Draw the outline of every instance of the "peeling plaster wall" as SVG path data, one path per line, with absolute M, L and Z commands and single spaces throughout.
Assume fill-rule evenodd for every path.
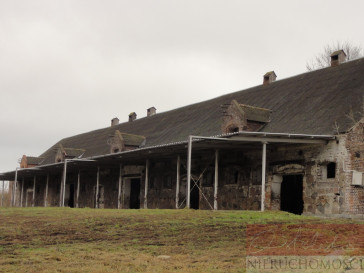
M 282 146 L 270 152 L 266 200 L 266 208 L 274 210 L 280 210 L 280 187 L 284 175 L 300 174 L 303 175 L 303 198 L 304 206 L 303 213 L 322 214 L 336 214 L 343 211 L 343 202 L 345 197 L 342 188 L 345 182 L 345 177 L 342 166 L 347 154 L 343 140 L 339 140 L 339 144 L 335 141 L 331 141 L 326 145 L 308 145 Z M 326 170 L 328 162 L 336 162 L 336 167 L 335 178 L 326 178 Z
M 338 141 L 330 141 L 327 145 L 323 146 L 316 150 L 310 150 L 306 152 L 305 157 L 307 161 L 311 160 L 310 164 L 306 164 L 306 181 L 304 194 L 305 206 L 305 212 L 317 214 L 337 214 L 343 212 L 343 202 L 346 197 L 343 189 L 346 179 L 346 175 L 343 168 L 347 155 L 347 151 L 345 148 L 345 137 L 338 136 Z M 327 166 L 329 162 L 335 162 L 336 164 L 335 178 L 327 178 Z
M 171 209 L 175 208 L 176 188 L 177 173 L 176 172 L 177 167 L 176 166 L 177 163 L 175 159 L 170 161 L 151 161 L 149 169 L 149 176 L 148 199 L 148 208 L 166 208 Z

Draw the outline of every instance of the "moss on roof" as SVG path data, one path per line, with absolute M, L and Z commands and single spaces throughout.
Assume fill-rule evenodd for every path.
M 140 146 L 144 143 L 146 138 L 143 136 L 131 134 L 126 133 L 122 133 L 118 130 L 116 130 L 116 132 L 121 140 L 124 142 L 124 145 L 129 146 Z
M 69 148 L 64 148 L 64 151 L 67 156 L 72 157 L 78 157 L 85 153 L 85 149 Z
M 37 157 L 27 156 L 26 158 L 28 166 L 29 165 L 37 165 L 41 164 L 44 160 L 46 158 L 42 157 Z
M 267 72 L 264 76 L 264 77 L 271 76 L 269 75 L 274 74 L 276 76 L 275 72 L 274 71 L 271 71 Z
M 268 109 L 257 107 L 255 107 L 243 104 L 240 104 L 239 106 L 245 114 L 247 119 L 248 120 L 266 123 L 270 121 L 270 116 L 272 111 Z

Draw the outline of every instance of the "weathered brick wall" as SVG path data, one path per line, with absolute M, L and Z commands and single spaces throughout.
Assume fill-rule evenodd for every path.
M 240 209 L 246 209 L 257 210 L 260 208 L 261 182 L 261 166 L 259 166 L 261 159 L 261 152 L 252 152 L 244 151 L 244 149 L 237 149 L 228 151 L 221 150 L 219 153 L 219 163 L 218 195 L 217 199 L 218 209 L 225 209 L 229 210 Z M 201 162 L 210 162 L 209 168 L 207 170 L 204 174 L 202 185 L 202 190 L 205 196 L 200 196 L 200 209 L 211 209 L 214 203 L 214 156 L 213 151 L 210 156 L 206 156 Z
M 346 170 L 364 172 L 364 121 L 362 120 L 353 127 L 351 131 L 347 134 L 346 139 L 346 147 L 348 151 L 348 157 L 345 163 Z M 344 212 L 354 214 L 364 214 L 364 190 L 363 186 L 357 186 L 351 185 L 352 179 L 352 172 L 348 172 L 345 187 L 345 193 L 347 197 L 346 199 Z
M 172 159 L 167 161 L 157 160 L 151 160 L 149 168 L 149 177 L 148 198 L 147 196 L 148 204 L 148 208 L 164 208 L 171 209 L 175 208 L 176 188 L 177 172 L 176 174 L 177 164 L 177 159 Z M 143 188 L 143 194 L 144 192 L 144 186 Z
M 347 173 L 344 172 L 343 165 L 347 157 L 347 151 L 344 144 L 345 136 L 341 136 L 338 141 L 331 141 L 326 145 L 282 145 L 277 148 L 270 149 L 267 158 L 269 161 L 266 194 L 266 208 L 276 210 L 280 209 L 280 186 L 284 175 L 300 174 L 303 175 L 303 194 L 304 208 L 303 213 L 322 214 L 337 214 L 345 211 L 344 207 L 345 193 L 344 186 L 347 180 Z M 335 178 L 327 178 L 326 169 L 329 162 L 336 163 Z
M 104 208 L 117 208 L 118 204 L 118 187 L 119 173 L 119 169 L 113 168 L 105 168 L 100 170 L 100 179 L 99 183 L 103 188 L 103 193 L 104 205 L 103 203 Z M 95 185 L 96 187 L 96 182 Z
M 343 190 L 343 186 L 345 182 L 345 176 L 342 175 L 343 173 L 342 163 L 345 159 L 347 153 L 342 143 L 341 136 L 338 141 L 331 141 L 326 145 L 320 146 L 315 149 L 310 148 L 305 151 L 305 160 L 306 182 L 304 186 L 305 213 L 322 214 L 340 214 L 343 209 L 342 207 L 345 196 Z M 335 177 L 331 178 L 328 178 L 327 173 L 328 164 L 335 163 Z
M 232 101 L 225 111 L 221 125 L 221 132 L 224 133 L 230 133 L 237 130 L 238 131 L 242 131 L 247 124 L 247 122 L 246 118 L 241 110 L 237 104 L 237 102 Z

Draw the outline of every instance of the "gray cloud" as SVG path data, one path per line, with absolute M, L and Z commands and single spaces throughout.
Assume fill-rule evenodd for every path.
M 0 171 L 13 170 L 17 165 L 17 159 L 24 154 L 37 156 L 61 138 L 110 125 L 111 118 L 117 116 L 124 122 L 131 111 L 136 111 L 139 117 L 145 116 L 147 107 L 155 106 L 160 112 L 260 84 L 264 73 L 274 69 L 280 79 L 305 72 L 305 63 L 328 43 L 343 40 L 364 45 L 364 39 L 360 31 L 364 21 L 362 14 L 364 3 L 360 1 L 324 1 L 216 1 L 210 0 L 178 1 L 174 0 L 98 1 L 4 1 L 0 1 L 0 64 L 1 114 Z

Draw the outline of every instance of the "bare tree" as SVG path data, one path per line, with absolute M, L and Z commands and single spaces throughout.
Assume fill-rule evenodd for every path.
M 360 46 L 354 45 L 348 42 L 343 42 L 337 41 L 335 45 L 335 43 L 331 45 L 326 45 L 321 53 L 317 54 L 312 60 L 306 63 L 306 67 L 308 71 L 312 71 L 318 69 L 330 66 L 330 55 L 334 52 L 343 49 L 346 54 L 346 61 L 356 59 L 363 56 L 363 50 L 362 46 Z

